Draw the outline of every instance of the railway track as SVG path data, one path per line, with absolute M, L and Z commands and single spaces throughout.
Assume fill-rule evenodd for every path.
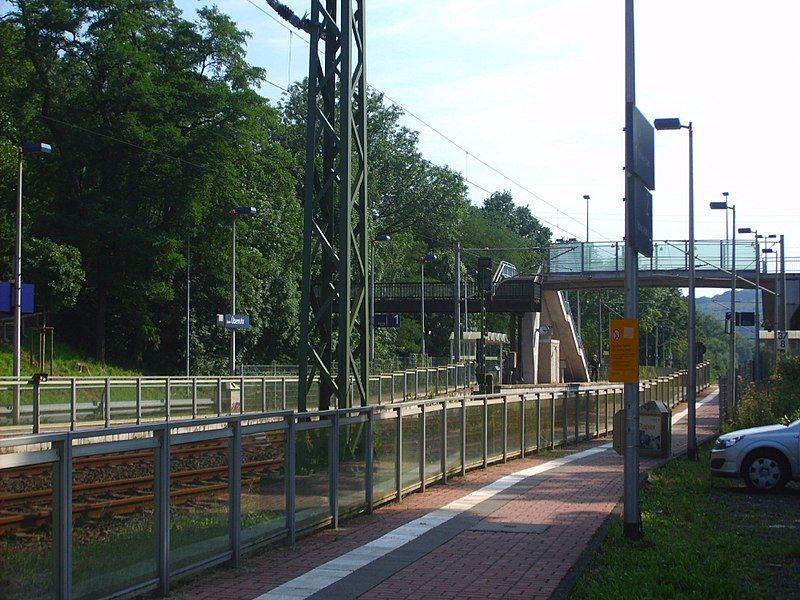
M 135 512 L 154 504 L 154 476 L 150 474 L 131 477 L 108 478 L 102 481 L 73 484 L 73 517 L 98 518 Z M 52 517 L 52 489 L 35 489 L 10 493 L 0 494 L 0 534 L 33 529 L 50 521 Z M 230 468 L 226 465 L 176 470 L 170 474 L 171 487 L 170 496 L 172 505 L 187 503 L 195 499 L 225 491 L 229 488 L 227 477 Z M 110 455 L 100 455 L 80 458 L 75 460 L 75 471 L 114 468 L 121 470 L 132 465 L 152 464 L 153 455 L 152 451 L 132 451 Z M 173 448 L 172 459 L 180 461 L 203 460 L 215 454 L 221 458 L 228 444 L 224 439 L 205 444 L 189 444 Z M 258 481 L 264 475 L 278 471 L 283 462 L 281 457 L 244 461 L 242 467 L 243 484 Z M 46 465 L 43 471 L 40 465 L 6 470 L 5 477 L 12 470 L 17 478 L 40 478 L 53 467 Z M 245 452 L 257 450 L 259 439 L 244 445 Z M 283 436 L 271 436 L 268 441 L 279 446 Z

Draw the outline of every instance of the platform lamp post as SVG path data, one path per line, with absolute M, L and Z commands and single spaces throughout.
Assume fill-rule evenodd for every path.
M 40 154 L 49 154 L 53 151 L 50 144 L 42 142 L 27 142 L 18 147 L 18 190 L 16 210 L 16 228 L 15 251 L 12 270 L 14 281 L 13 304 L 13 376 L 18 379 L 21 374 L 21 313 L 22 291 L 21 258 L 22 248 L 22 211 L 23 189 L 23 166 L 25 156 Z M 18 424 L 20 415 L 20 386 L 15 384 L 13 398 L 13 423 Z
M 582 245 L 583 251 L 581 252 L 582 260 L 581 268 L 585 271 L 586 270 L 585 259 L 588 248 L 589 236 L 589 205 L 590 195 L 583 195 L 586 205 L 586 231 L 585 240 Z M 582 326 L 582 311 L 580 290 L 576 290 L 577 317 L 577 324 L 578 336 L 581 341 L 582 346 L 581 351 L 583 351 Z
M 754 334 L 755 334 L 754 343 L 753 379 L 760 382 L 761 376 L 760 337 L 761 320 L 760 299 L 760 293 L 761 289 L 760 282 L 761 260 L 760 244 L 759 239 L 764 236 L 759 235 L 757 229 L 747 228 L 740 228 L 736 231 L 741 234 L 753 234 L 755 242 L 755 313 Z
M 237 207 L 230 211 L 232 218 L 232 250 L 231 307 L 232 315 L 236 315 L 236 225 L 238 216 L 255 216 L 258 210 L 254 207 Z M 236 374 L 236 330 L 231 328 L 231 337 L 229 367 L 231 376 Z
M 425 264 L 431 262 L 436 261 L 439 257 L 433 253 L 428 253 L 420 259 L 421 269 L 421 330 L 422 335 L 421 340 L 421 351 L 424 362 L 426 358 L 426 341 L 425 318 L 425 293 L 424 272 Z
M 374 363 L 375 357 L 375 258 L 377 242 L 387 242 L 391 241 L 391 236 L 387 233 L 377 233 L 371 240 L 370 271 L 370 361 Z
M 663 118 L 654 120 L 654 127 L 658 130 L 674 130 L 687 129 L 689 138 L 689 230 L 688 253 L 689 278 L 688 299 L 688 350 L 688 434 L 687 455 L 689 459 L 696 460 L 698 456 L 696 437 L 696 375 L 697 358 L 695 300 L 695 261 L 694 238 L 694 196 L 693 173 L 693 132 L 692 121 L 683 126 L 679 118 Z
M 764 274 L 768 276 L 767 254 L 775 254 L 775 267 L 773 297 L 773 323 L 772 327 L 773 337 L 773 350 L 774 354 L 773 359 L 773 366 L 777 367 L 778 343 L 778 337 L 777 332 L 779 328 L 778 321 L 778 308 L 779 304 L 778 297 L 778 253 L 771 247 L 765 247 L 760 250 L 764 257 Z M 776 238 L 776 235 L 772 234 L 762 237 L 767 238 Z M 766 313 L 766 304 L 764 310 Z
M 732 233 L 731 250 L 731 281 L 730 314 L 729 347 L 728 384 L 728 391 L 730 399 L 729 406 L 736 407 L 736 375 L 735 338 L 736 278 L 736 220 L 735 205 L 729 204 L 728 197 L 728 193 L 724 192 L 725 201 L 718 202 L 710 202 L 709 206 L 713 210 L 731 210 L 732 214 L 732 225 L 731 229 Z M 726 224 L 727 222 L 727 212 L 726 214 Z

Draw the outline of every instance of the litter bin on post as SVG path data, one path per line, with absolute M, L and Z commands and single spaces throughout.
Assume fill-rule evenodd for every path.
M 667 458 L 671 457 L 671 412 L 662 401 L 648 401 L 640 407 L 639 432 L 639 450 L 640 456 L 648 457 Z M 625 410 L 620 410 L 614 416 L 613 448 L 619 454 L 624 454 L 625 422 Z

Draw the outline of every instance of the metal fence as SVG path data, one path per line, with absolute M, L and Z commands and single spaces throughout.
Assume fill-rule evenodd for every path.
M 22 522 L 38 524 L 35 533 L 7 539 L 0 535 L 0 578 L 9 597 L 95 598 L 141 594 L 153 590 L 165 595 L 175 577 L 220 563 L 239 564 L 242 553 L 266 543 L 283 541 L 291 546 L 299 533 L 338 523 L 344 515 L 372 511 L 377 504 L 402 499 L 403 495 L 476 468 L 610 432 L 614 413 L 624 405 L 621 385 L 554 392 L 515 392 L 497 395 L 452 397 L 303 414 L 285 411 L 38 435 L 0 441 L 0 494 L 20 487 L 36 499 L 21 503 Z M 657 398 L 671 406 L 685 398 L 688 377 L 685 371 L 640 384 L 642 402 Z M 709 386 L 709 370 L 706 362 L 698 367 L 698 390 Z M 100 502 L 98 484 L 113 492 Z M 135 483 L 135 508 L 126 495 Z M 40 535 L 35 544 L 29 544 L 30 535 Z
M 244 376 L 223 377 L 53 377 L 40 383 L 23 378 L 0 377 L 0 434 L 12 427 L 14 432 L 40 432 L 43 425 L 60 425 L 71 429 L 125 423 L 207 417 L 295 409 L 297 401 L 297 376 Z M 411 369 L 370 377 L 370 403 L 380 404 L 449 393 L 470 387 L 475 381 L 475 364 L 452 364 L 444 366 Z

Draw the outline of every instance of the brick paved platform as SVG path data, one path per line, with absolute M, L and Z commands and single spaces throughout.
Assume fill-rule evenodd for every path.
M 537 455 L 468 473 L 465 478 L 454 478 L 445 485 L 429 486 L 424 494 L 414 493 L 371 514 L 344 521 L 338 530 L 325 530 L 299 541 L 293 549 L 275 545 L 245 560 L 242 568 L 207 574 L 174 590 L 171 597 L 180 599 L 329 598 L 401 599 L 410 598 L 549 598 L 584 552 L 592 538 L 619 501 L 623 490 L 623 459 L 610 448 L 609 439 L 600 438 L 556 453 Z M 698 436 L 701 440 L 716 433 L 718 407 L 713 390 L 698 407 Z M 673 449 L 676 454 L 686 450 L 685 403 L 673 410 Z M 657 460 L 642 460 L 642 472 L 655 467 Z

